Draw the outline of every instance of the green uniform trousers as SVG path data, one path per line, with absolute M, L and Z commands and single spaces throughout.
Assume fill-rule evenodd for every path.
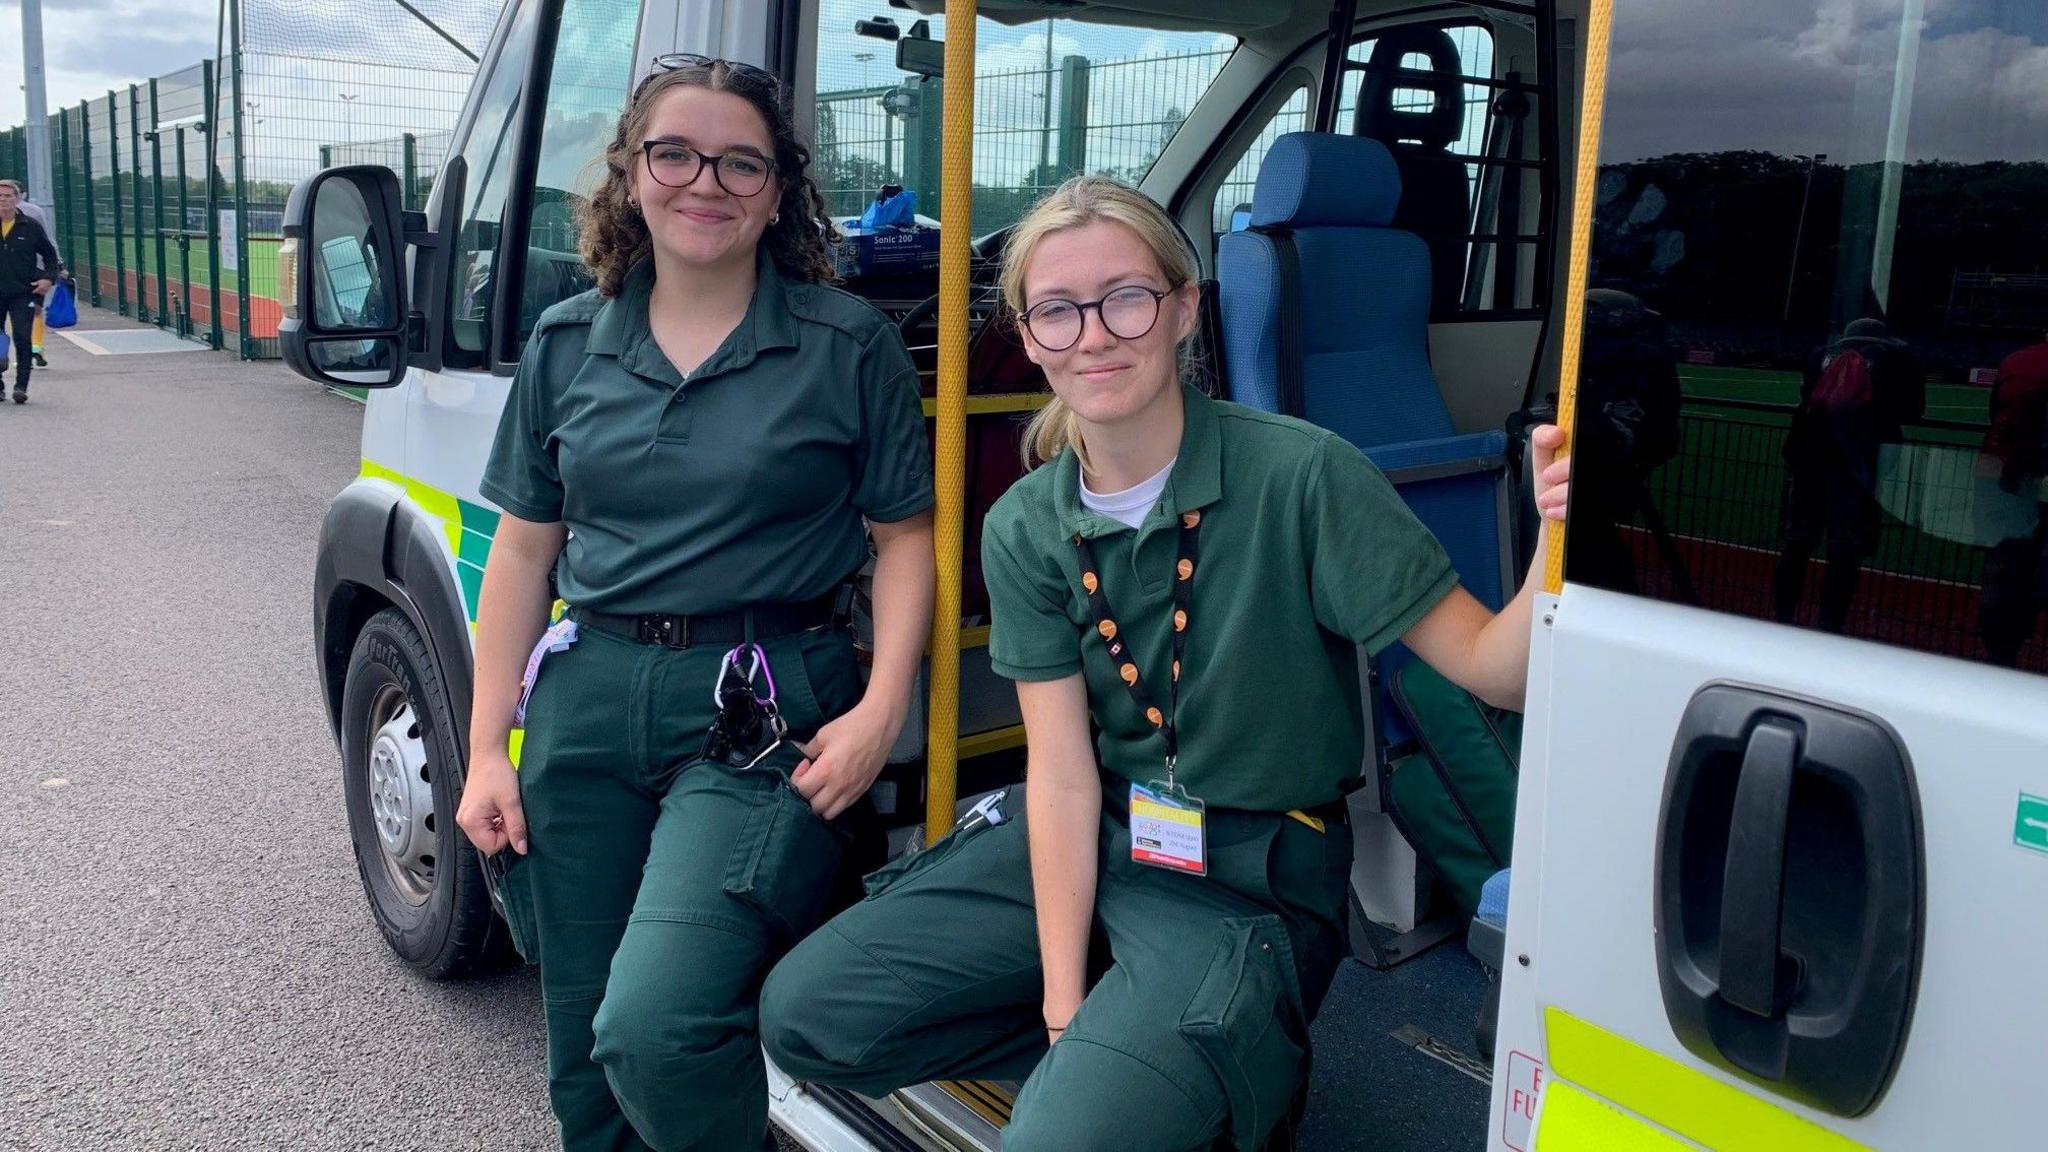
M 1212 811 L 1208 815 L 1209 875 L 1196 878 L 1132 862 L 1124 812 L 1128 796 L 1120 782 L 1105 791 L 1090 993 L 1058 1043 L 1047 1052 L 1042 1014 L 1042 984 L 1021 787 L 1004 798 L 1001 825 L 969 820 L 948 839 L 869 878 L 869 897 L 829 922 L 784 958 L 762 990 L 762 1036 L 771 1057 L 791 1076 L 875 1095 L 933 1078 L 1025 1079 L 1002 1143 L 1007 1152 L 1198 1152 L 1225 1135 L 1243 1152 L 1258 1148 L 1306 1086 L 1308 1064 L 1307 1025 L 1333 978 L 1344 947 L 1342 915 L 1352 844 L 1342 824 L 1323 831 L 1282 814 Z
M 713 688 L 725 648 L 640 645 L 586 626 L 574 646 L 544 658 L 533 690 L 519 776 L 531 851 L 513 860 L 501 886 L 515 943 L 528 961 L 540 964 L 548 1032 L 550 1094 L 568 1152 L 631 1150 L 746 1152 L 765 1147 L 767 1098 L 756 1023 L 759 984 L 774 961 L 827 916 L 851 837 L 845 820 L 827 824 L 787 783 L 802 754 L 788 743 L 755 768 L 743 770 L 697 760 L 713 715 Z M 857 702 L 862 686 L 848 635 L 822 630 L 763 640 L 792 736 L 806 735 Z

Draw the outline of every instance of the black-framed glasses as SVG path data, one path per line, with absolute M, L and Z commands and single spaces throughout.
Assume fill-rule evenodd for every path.
M 669 140 L 650 140 L 641 145 L 650 176 L 658 183 L 671 188 L 686 188 L 696 180 L 704 167 L 711 166 L 716 184 L 727 192 L 737 197 L 752 197 L 764 189 L 776 166 L 770 159 L 751 152 L 730 152 L 720 155 L 705 154 L 685 143 Z
M 1095 310 L 1102 325 L 1110 334 L 1124 340 L 1135 340 L 1148 334 L 1156 324 L 1162 300 L 1170 294 L 1139 285 L 1128 285 L 1115 289 L 1096 301 L 1078 302 L 1061 299 L 1044 300 L 1024 312 L 1020 318 L 1034 341 L 1047 351 L 1064 351 L 1078 342 L 1084 330 L 1085 312 Z
M 686 68 L 707 67 L 722 64 L 736 77 L 763 85 L 780 94 L 782 86 L 780 78 L 772 72 L 751 64 L 693 53 L 667 53 L 655 57 L 652 62 L 652 72 L 640 82 L 642 88 L 657 75 Z

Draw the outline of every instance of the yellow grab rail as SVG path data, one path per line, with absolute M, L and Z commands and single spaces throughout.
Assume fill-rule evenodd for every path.
M 930 653 L 925 840 L 930 844 L 946 834 L 954 822 L 957 795 L 959 644 L 965 503 L 965 439 L 970 248 L 972 225 L 972 144 L 976 0 L 954 0 L 947 4 L 944 93 L 938 327 L 938 372 L 936 389 L 935 526 L 937 582 Z
M 1577 384 L 1581 360 L 1590 247 L 1609 54 L 1612 0 L 1591 0 L 1587 35 L 1585 75 L 1582 90 L 1566 291 L 1562 304 L 1565 320 L 1561 345 L 1557 423 L 1569 435 L 1574 428 Z M 1564 569 L 1566 524 L 1558 521 L 1550 526 L 1542 590 L 1554 594 L 1562 591 Z

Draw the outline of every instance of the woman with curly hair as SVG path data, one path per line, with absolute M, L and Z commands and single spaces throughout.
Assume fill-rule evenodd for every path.
M 477 617 L 470 763 L 458 823 L 493 864 L 516 946 L 540 967 L 549 1033 L 551 1098 L 567 1150 L 764 1148 L 767 1100 L 756 1016 L 759 984 L 774 960 L 826 917 L 852 839 L 848 814 L 878 774 L 904 720 L 929 622 L 933 586 L 932 485 L 915 369 L 893 324 L 862 300 L 827 286 L 831 227 L 792 124 L 787 90 L 772 74 L 734 62 L 671 55 L 635 90 L 604 156 L 605 179 L 584 212 L 581 251 L 598 285 L 540 317 L 511 388 L 481 490 L 504 511 L 486 569 Z M 848 583 L 868 560 L 870 531 L 876 547 L 873 674 L 864 688 L 847 627 Z M 569 611 L 549 626 L 550 574 Z M 516 770 L 507 744 L 521 721 L 525 731 Z

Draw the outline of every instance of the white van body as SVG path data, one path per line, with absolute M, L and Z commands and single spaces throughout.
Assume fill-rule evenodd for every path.
M 2048 1077 L 2048 999 L 2038 988 L 2048 947 L 2048 729 L 2048 683 L 2037 670 L 1992 666 L 1955 639 L 1943 655 L 1914 640 L 1879 642 L 1580 581 L 1576 551 L 1538 598 L 1519 779 L 1498 1024 L 1484 1124 L 1487 1152 L 1583 1152 L 1594 1149 L 2034 1150 L 2048 1145 L 2033 1094 Z M 363 422 L 362 473 L 337 499 L 323 535 L 316 607 L 322 677 L 346 758 L 424 707 L 418 699 L 354 736 L 344 699 L 361 626 L 375 612 L 397 609 L 422 639 L 454 749 L 392 738 L 392 755 L 454 762 L 438 789 L 396 786 L 379 800 L 417 825 L 385 831 L 381 852 L 394 881 L 373 881 L 380 844 L 362 825 L 357 850 L 385 933 L 416 968 L 441 977 L 483 962 L 492 919 L 465 859 L 436 871 L 418 846 L 459 780 L 477 590 L 498 514 L 477 492 L 521 340 L 499 310 L 545 306 L 530 284 L 570 275 L 562 249 L 521 233 L 542 210 L 505 179 L 532 150 L 559 166 L 589 130 L 608 130 L 626 90 L 661 53 L 688 52 L 749 61 L 789 75 L 803 132 L 820 132 L 821 11 L 835 0 L 510 0 L 486 51 L 449 153 L 466 164 L 465 203 L 451 203 L 446 183 L 409 231 L 435 232 L 434 268 L 473 261 L 414 299 L 430 343 L 395 386 L 370 389 Z M 1903 762 L 1897 813 L 1913 835 L 1872 850 L 1866 871 L 1837 888 L 1844 917 L 1893 891 L 1911 909 L 1910 946 L 1854 980 L 1904 980 L 1903 1015 L 1865 1105 L 1840 1083 L 1776 1082 L 1674 1022 L 1686 979 L 1715 977 L 1698 888 L 1724 865 L 1693 860 L 1680 779 L 1689 711 L 1716 688 L 1771 704 L 1788 732 L 1816 717 L 1882 736 Z M 1478 7 L 1359 3 L 1353 42 L 1417 20 L 1484 30 L 1484 82 L 1540 73 L 1551 123 L 1505 158 L 1555 182 L 1497 229 L 1541 236 L 1555 255 L 1519 262 L 1513 284 L 1476 276 L 1467 297 L 1499 304 L 1430 325 L 1430 357 L 1459 432 L 1486 430 L 1579 372 L 1584 338 L 1548 300 L 1569 300 L 1589 287 L 1584 236 L 1613 190 L 1599 183 L 1605 163 L 1649 164 L 1656 156 L 1590 154 L 1600 134 L 1638 109 L 1633 83 L 1649 71 L 1610 47 L 1648 52 L 1721 22 L 1719 4 L 1563 0 Z M 1207 260 L 1274 133 L 1304 124 L 1324 66 L 1328 3 L 988 2 L 983 16 L 1014 25 L 1047 16 L 1175 31 L 1210 29 L 1235 43 L 1143 172 L 1142 188 L 1175 212 Z M 771 1118 L 778 1129 L 818 1152 L 995 1148 L 1008 1101 L 930 1084 L 875 1102 L 796 1083 L 770 1068 Z M 1898 175 L 1916 155 L 1903 145 L 1920 43 L 1947 44 L 1914 0 L 1873 0 L 1851 29 L 1877 44 L 1855 57 L 1868 76 L 1847 125 L 1874 140 L 1878 204 L 1898 216 Z M 1357 907 L 1387 959 L 1404 959 L 1448 934 L 1429 898 L 1430 877 L 1373 788 L 1353 798 Z M 980 714 L 979 751 L 1015 749 L 1014 703 L 969 650 L 962 712 Z M 1810 784 L 1789 785 L 1794 815 L 1744 828 L 1742 842 L 1798 860 Z M 1950 466 L 1975 450 L 1907 441 L 1885 457 L 1897 478 Z M 1765 990 L 1793 998 L 1834 978 L 1776 947 L 1776 930 L 1763 938 L 1788 971 L 1761 977 Z M 634 26 L 632 50 L 597 58 L 557 37 L 591 35 L 612 8 Z M 2048 30 L 2024 25 L 2018 5 L 1988 0 L 1992 21 L 2044 59 Z M 1715 542 L 1679 526 L 1678 552 L 1720 561 L 1759 548 Z M 1779 16 L 1824 31 L 1837 4 L 1790 4 Z M 577 105 L 563 77 L 599 67 L 591 105 Z M 526 252 L 527 285 L 507 290 L 497 281 L 513 249 Z M 1821 1016 L 1789 1026 L 1801 1044 L 1846 1023 Z M 1943 512 L 1886 507 L 1895 519 L 1938 531 Z M 1697 80 L 1699 107 L 1742 86 Z M 1873 588 L 1942 584 L 1876 572 Z M 1700 59 L 1765 57 L 1774 40 Z M 1471 1113 L 1444 1121 L 1477 1140 L 1483 1121 Z M 1871 265 L 1891 274 L 1890 238 L 1881 236 Z M 914 768 L 923 747 L 912 734 L 896 758 Z M 1739 860 L 1725 865 L 1728 883 L 1756 881 Z M 592 25 L 560 20 L 566 4 L 581 4 Z M 1719 372 L 1681 367 L 1689 390 Z M 1971 57 L 2003 75 L 2014 56 Z M 1825 157 L 1802 154 L 1809 188 Z M 1854 827 L 1867 813 L 1853 804 L 1835 814 Z M 1702 760 L 1703 779 L 1732 767 Z

